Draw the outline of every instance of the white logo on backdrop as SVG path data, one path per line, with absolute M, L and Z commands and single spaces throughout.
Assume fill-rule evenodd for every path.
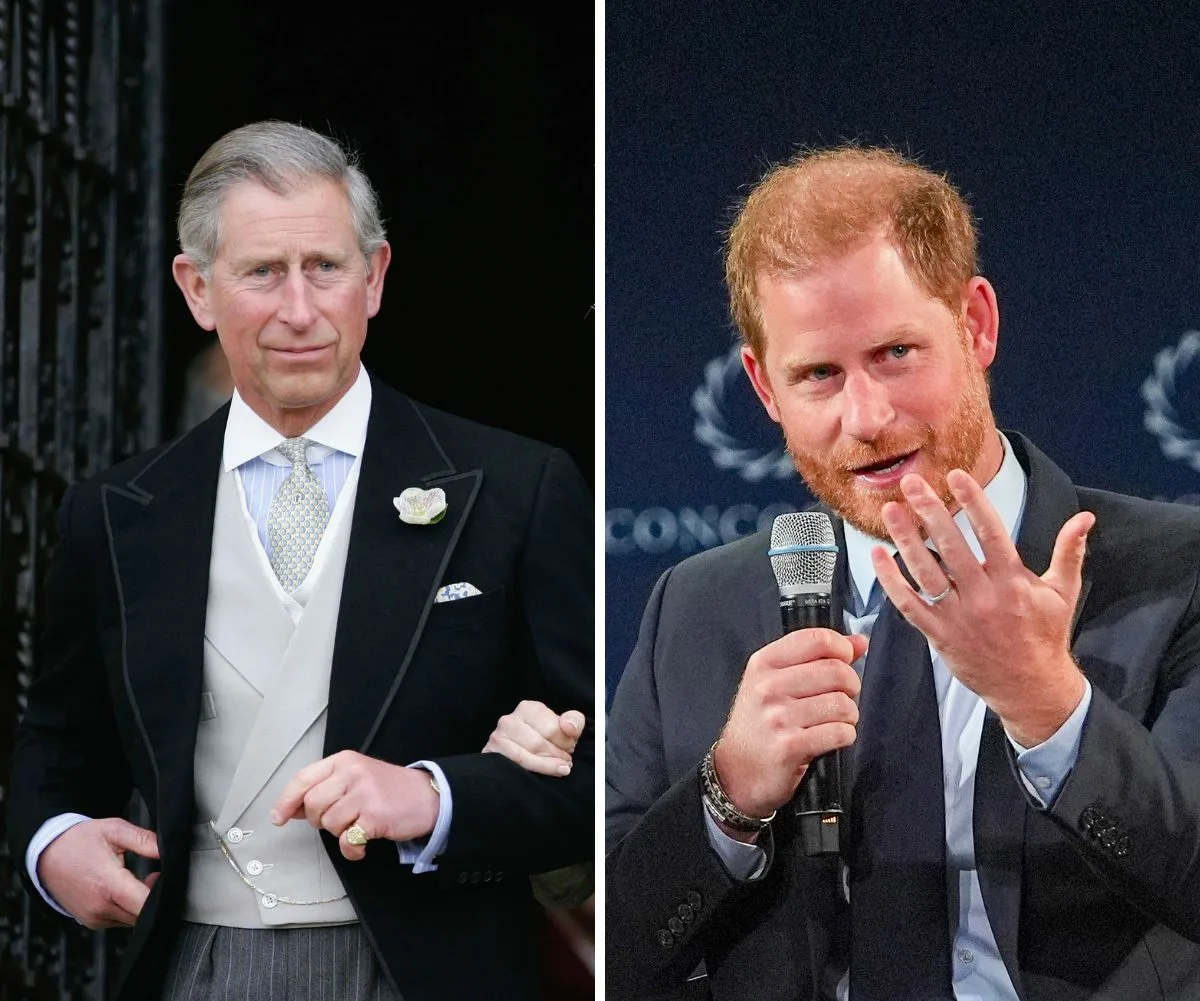
M 744 373 L 739 346 L 734 346 L 728 353 L 710 360 L 705 367 L 703 384 L 694 391 L 691 403 L 697 415 L 694 431 L 696 439 L 708 449 L 717 468 L 734 471 L 744 480 L 754 484 L 770 478 L 782 480 L 796 474 L 790 457 L 782 446 L 767 450 L 744 442 L 729 431 L 727 411 L 729 405 L 728 392 L 742 380 Z
M 1156 355 L 1153 371 L 1142 384 L 1141 394 L 1147 405 L 1143 420 L 1144 428 L 1158 438 L 1162 451 L 1168 458 L 1186 462 L 1193 470 L 1200 471 L 1200 437 L 1197 432 L 1183 425 L 1176 406 L 1178 395 L 1177 383 L 1200 353 L 1200 331 L 1186 331 L 1175 346 L 1164 348 Z

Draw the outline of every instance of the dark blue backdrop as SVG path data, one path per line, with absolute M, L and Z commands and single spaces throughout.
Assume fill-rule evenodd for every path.
M 1000 355 L 992 371 L 994 404 L 1001 425 L 1024 430 L 1080 483 L 1194 503 L 1200 490 L 1200 343 L 1184 336 L 1200 324 L 1200 109 L 1196 70 L 1200 23 L 1180 5 L 1006 3 L 994 5 L 821 3 L 667 4 L 635 1 L 607 7 L 605 44 L 606 640 L 609 696 L 634 642 L 640 613 L 656 576 L 690 552 L 751 531 L 808 497 L 795 474 L 779 475 L 779 438 L 729 354 L 733 339 L 721 277 L 720 240 L 735 197 L 765 169 L 800 146 L 852 140 L 892 143 L 947 174 L 967 196 L 980 223 L 982 271 L 997 288 L 1001 317 Z

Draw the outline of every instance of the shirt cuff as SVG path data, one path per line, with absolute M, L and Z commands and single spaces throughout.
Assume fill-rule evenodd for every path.
M 42 853 L 56 838 L 78 824 L 91 819 L 87 816 L 75 813 L 64 813 L 50 818 L 41 825 L 28 845 L 25 858 L 26 867 L 33 884 L 41 896 L 53 909 L 67 917 L 74 917 L 57 903 L 47 892 L 41 884 L 37 874 L 37 867 Z
M 704 818 L 709 843 L 733 878 L 744 883 L 761 878 L 765 871 L 767 859 L 766 851 L 756 844 L 748 844 L 729 837 L 717 824 L 706 808 Z
M 1029 793 L 1044 807 L 1051 805 L 1074 766 L 1078 756 L 1083 726 L 1092 698 L 1092 686 L 1085 678 L 1085 691 L 1077 707 L 1057 731 L 1046 740 L 1032 748 L 1026 748 L 1008 736 L 1009 741 L 1016 752 L 1016 758 L 1021 779 Z
M 445 774 L 437 764 L 431 761 L 422 760 L 413 763 L 409 767 L 425 769 L 434 777 L 440 790 L 438 815 L 433 830 L 427 837 L 396 842 L 400 863 L 412 865 L 414 874 L 437 871 L 436 857 L 444 851 L 447 844 L 453 809 L 451 789 Z

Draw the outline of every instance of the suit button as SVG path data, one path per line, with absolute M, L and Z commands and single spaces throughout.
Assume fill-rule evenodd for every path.
M 479 872 L 472 872 L 470 879 L 473 884 L 476 884 L 480 881 L 481 875 Z
M 232 844 L 239 844 L 244 838 L 245 834 L 239 827 L 231 827 L 226 833 L 226 840 Z
M 698 911 L 702 909 L 703 905 L 703 899 L 700 893 L 696 891 L 690 891 L 687 895 L 687 903 L 691 906 L 694 911 Z
M 457 880 L 458 884 L 462 885 L 468 882 L 468 873 L 462 872 L 458 875 Z
M 255 859 L 249 861 L 246 866 L 246 870 L 249 875 L 254 876 L 261 875 L 264 870 L 264 864 L 259 860 Z
M 504 878 L 505 874 L 503 871 L 497 871 L 494 876 L 494 880 L 497 882 L 501 881 Z
M 659 929 L 657 933 L 657 940 L 661 947 L 671 947 L 674 943 L 674 937 L 671 932 L 665 929 Z
M 491 870 L 486 870 L 483 875 L 483 882 L 491 882 L 493 878 L 493 874 Z
M 671 917 L 667 923 L 670 930 L 675 936 L 682 936 L 684 929 L 684 923 L 677 917 Z
M 681 904 L 678 908 L 679 917 L 686 923 L 690 923 L 694 917 L 694 911 L 692 907 L 687 904 Z

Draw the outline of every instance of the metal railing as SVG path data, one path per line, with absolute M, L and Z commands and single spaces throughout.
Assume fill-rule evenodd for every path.
M 5 795 L 13 735 L 31 676 L 33 644 L 42 620 L 41 587 L 55 533 L 54 514 L 66 486 L 156 442 L 160 436 L 162 206 L 162 0 L 0 0 L 0 801 Z M 31 904 L 18 874 L 24 860 L 10 857 L 6 844 L 0 847 L 0 999 L 103 999 L 109 996 L 123 933 L 92 933 L 48 916 Z

